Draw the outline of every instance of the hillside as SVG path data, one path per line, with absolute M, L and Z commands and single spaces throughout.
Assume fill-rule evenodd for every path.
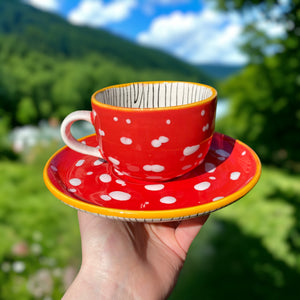
M 161 51 L 145 47 L 140 46 L 104 30 L 72 25 L 59 16 L 38 10 L 30 6 L 16 0 L 0 0 L 0 34 L 2 37 L 13 36 L 17 39 L 19 47 L 27 48 L 28 51 L 39 51 L 47 55 L 77 58 L 84 56 L 91 53 L 96 53 L 123 64 L 139 69 L 151 68 L 174 72 L 189 76 L 197 77 L 203 81 L 208 80 L 208 77 L 202 74 L 196 68 L 173 57 Z M 6 42 L 2 39 L 1 43 Z
M 234 65 L 216 64 L 201 64 L 197 66 L 201 72 L 205 73 L 208 76 L 217 80 L 223 80 L 237 73 L 243 69 L 245 67 L 242 65 Z
M 90 96 L 96 90 L 109 85 L 127 82 L 157 80 L 174 80 L 195 81 L 211 84 L 212 80 L 197 68 L 161 51 L 141 46 L 104 30 L 72 25 L 62 18 L 56 15 L 38 10 L 17 0 L 0 0 L 0 128 L 29 124 L 36 124 L 42 119 L 54 118 L 60 120 L 73 110 L 80 109 L 90 109 Z

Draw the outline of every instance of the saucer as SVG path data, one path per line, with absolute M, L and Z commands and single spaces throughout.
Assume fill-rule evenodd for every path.
M 240 141 L 219 133 L 215 132 L 209 151 L 201 165 L 181 177 L 165 182 L 140 181 L 126 176 L 112 169 L 110 165 L 103 160 L 76 152 L 65 146 L 54 154 L 48 161 L 44 169 L 44 181 L 51 193 L 71 207 L 91 213 L 111 218 L 129 221 L 156 222 L 161 222 L 179 220 L 190 218 L 215 211 L 224 207 L 239 199 L 252 189 L 258 181 L 261 171 L 261 166 L 259 158 L 251 148 Z M 97 146 L 96 135 L 91 135 L 81 139 L 81 142 L 90 146 Z

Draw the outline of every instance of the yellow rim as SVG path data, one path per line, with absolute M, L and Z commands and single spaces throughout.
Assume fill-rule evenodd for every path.
M 147 211 L 128 210 L 109 208 L 102 207 L 84 202 L 66 195 L 55 187 L 50 180 L 48 176 L 48 170 L 50 163 L 54 157 L 64 150 L 67 146 L 63 147 L 51 156 L 44 168 L 43 175 L 44 181 L 47 187 L 52 194 L 65 203 L 72 207 L 92 213 L 112 217 L 134 219 L 158 220 L 182 218 L 211 212 L 217 210 L 230 204 L 242 197 L 253 188 L 259 179 L 261 172 L 261 164 L 259 159 L 255 152 L 250 147 L 238 140 L 235 141 L 242 145 L 250 151 L 255 160 L 257 169 L 254 176 L 247 185 L 230 195 L 215 202 L 180 209 Z M 86 139 L 87 137 L 82 138 Z
M 96 95 L 99 93 L 109 89 L 116 88 L 120 88 L 128 86 L 135 84 L 150 84 L 169 83 L 173 83 L 178 82 L 195 85 L 206 87 L 212 91 L 212 95 L 209 97 L 203 100 L 189 104 L 185 104 L 181 105 L 165 107 L 155 108 L 143 108 L 143 110 L 149 111 L 156 110 L 154 111 L 161 110 L 175 110 L 202 105 L 213 100 L 217 97 L 217 91 L 212 87 L 211 86 L 199 83 L 192 82 L 176 81 L 143 81 L 141 82 L 137 82 L 127 83 L 109 86 L 99 90 L 95 92 L 94 93 L 91 98 L 92 104 L 101 107 L 118 110 L 125 111 L 129 112 L 134 110 L 136 112 L 136 108 L 130 108 L 114 106 L 113 105 L 105 104 L 96 100 Z

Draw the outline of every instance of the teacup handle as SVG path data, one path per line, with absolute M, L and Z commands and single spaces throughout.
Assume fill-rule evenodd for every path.
M 74 122 L 81 120 L 86 121 L 92 124 L 93 126 L 92 117 L 92 113 L 91 111 L 79 110 L 81 111 L 76 111 L 69 114 L 62 122 L 60 132 L 61 132 L 61 136 L 66 145 L 73 150 L 84 154 L 94 156 L 103 159 L 98 148 L 89 146 L 82 143 L 75 139 L 71 132 L 71 127 Z

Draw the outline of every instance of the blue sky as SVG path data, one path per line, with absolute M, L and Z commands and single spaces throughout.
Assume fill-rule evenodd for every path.
M 166 51 L 186 61 L 197 64 L 205 63 L 241 64 L 247 62 L 247 57 L 239 51 L 238 46 L 242 40 L 242 30 L 246 20 L 234 13 L 226 13 L 217 12 L 212 6 L 212 1 L 198 0 L 23 0 L 29 4 L 43 10 L 53 12 L 62 16 L 71 23 L 75 25 L 87 25 L 92 27 L 105 29 L 129 39 L 139 44 L 158 48 Z M 283 29 L 264 20 L 260 24 L 261 28 L 271 35 L 281 35 Z

